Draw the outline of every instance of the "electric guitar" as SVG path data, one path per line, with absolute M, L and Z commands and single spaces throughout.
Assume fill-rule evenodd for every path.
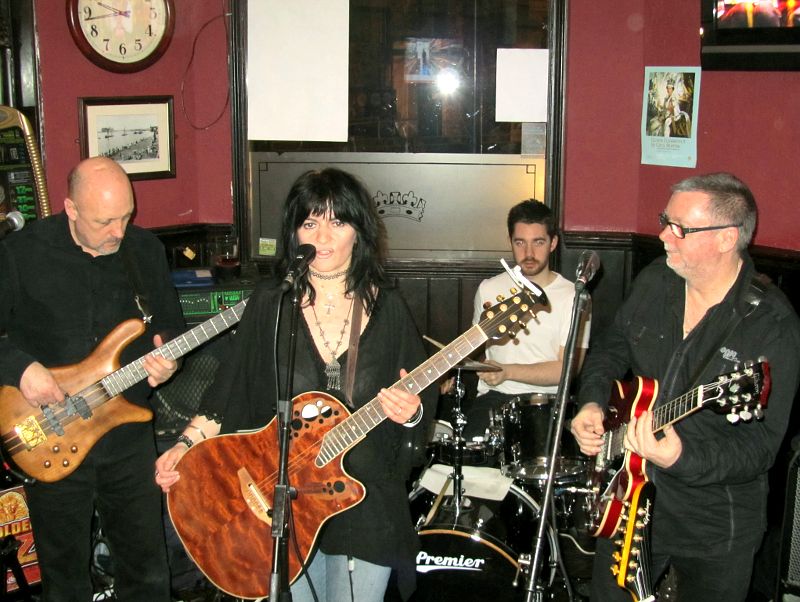
M 647 480 L 645 472 L 646 461 L 636 454 L 625 449 L 624 444 L 627 425 L 631 417 L 638 417 L 651 408 L 658 394 L 658 381 L 637 376 L 633 383 L 616 381 L 604 425 L 603 443 L 590 478 L 589 486 L 594 496 L 589 514 L 589 529 L 593 536 L 611 538 L 619 531 L 625 504 L 638 485 Z M 748 421 L 754 416 L 760 419 L 767 404 L 771 383 L 768 363 L 762 359 L 755 363 L 748 362 L 739 370 L 718 376 L 714 382 L 700 386 L 654 409 L 653 416 L 653 434 L 704 408 L 710 407 L 719 413 L 726 413 L 729 422 Z
M 615 563 L 610 569 L 618 585 L 629 592 L 635 602 L 651 602 L 655 600 L 652 584 L 650 548 L 650 534 L 655 488 L 652 483 L 646 481 L 640 483 L 635 487 L 629 500 L 626 504 L 626 510 L 624 535 L 615 542 L 618 548 L 612 555 Z
M 153 417 L 150 409 L 130 403 L 122 397 L 121 393 L 149 376 L 143 367 L 145 355 L 119 369 L 121 351 L 146 330 L 143 320 L 131 319 L 121 323 L 111 331 L 89 356 L 77 364 L 53 368 L 51 372 L 66 396 L 63 402 L 35 408 L 31 407 L 17 388 L 9 386 L 0 387 L 0 436 L 6 457 L 17 467 L 35 479 L 46 482 L 54 482 L 64 478 L 77 469 L 96 442 L 110 430 L 124 423 L 149 421 Z M 171 359 L 177 359 L 239 322 L 247 302 L 245 300 L 148 353 Z
M 222 435 L 198 442 L 189 449 L 176 466 L 182 477 L 171 488 L 167 496 L 169 513 L 176 530 L 190 557 L 217 588 L 237 598 L 253 599 L 269 596 L 269 570 L 273 565 L 273 541 L 271 537 L 273 493 L 277 480 L 278 424 L 273 418 L 264 428 L 251 433 Z M 291 582 L 296 579 L 308 558 L 322 526 L 330 518 L 360 503 L 365 497 L 365 486 L 344 471 L 343 454 L 356 445 L 386 418 L 377 396 L 353 413 L 332 396 L 321 392 L 307 392 L 293 398 L 288 466 L 290 485 L 298 493 L 292 504 L 294 542 L 290 544 L 289 575 Z M 520 320 L 533 316 L 533 305 L 547 301 L 525 291 L 486 310 L 482 320 L 390 387 L 419 393 L 490 338 L 500 338 L 521 325 Z

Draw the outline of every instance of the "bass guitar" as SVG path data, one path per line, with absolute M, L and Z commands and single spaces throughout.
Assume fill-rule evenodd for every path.
M 249 433 L 224 435 L 201 441 L 191 447 L 176 466 L 182 477 L 171 488 L 167 496 L 169 515 L 189 556 L 217 588 L 237 598 L 253 599 L 269 596 L 269 576 L 273 561 L 273 542 L 271 535 L 273 491 L 277 481 L 278 424 L 274 418 L 262 429 Z M 288 467 L 290 485 L 298 494 L 291 504 L 294 521 L 292 551 L 289 555 L 289 578 L 293 583 L 307 560 L 322 526 L 329 518 L 354 506 L 365 498 L 365 486 L 344 471 L 343 454 L 362 440 L 386 418 L 377 396 L 352 413 L 333 396 L 321 392 L 307 392 L 293 398 Z M 486 310 L 482 320 L 390 387 L 419 393 L 490 338 L 500 338 L 521 325 L 520 320 L 533 316 L 533 306 L 544 301 L 525 291 Z
M 17 388 L 9 386 L 0 387 L 0 435 L 5 455 L 14 465 L 33 478 L 46 482 L 54 482 L 64 478 L 77 469 L 96 442 L 110 430 L 125 423 L 150 421 L 152 417 L 151 409 L 130 403 L 121 396 L 122 392 L 146 378 L 148 374 L 143 367 L 145 355 L 119 369 L 119 360 L 122 350 L 146 330 L 143 320 L 131 319 L 121 323 L 81 362 L 68 366 L 52 368 L 51 372 L 66 395 L 63 402 L 35 408 L 31 407 Z M 176 360 L 239 322 L 248 301 L 244 300 L 148 353 Z
M 626 502 L 639 484 L 647 480 L 645 472 L 646 461 L 636 454 L 625 449 L 624 442 L 628 421 L 633 417 L 638 417 L 651 408 L 658 394 L 658 381 L 638 376 L 633 383 L 616 381 L 605 421 L 602 447 L 596 458 L 589 485 L 594 497 L 589 514 L 589 529 L 593 536 L 611 538 L 619 531 Z M 715 381 L 698 387 L 656 408 L 652 415 L 652 433 L 657 432 L 704 408 L 711 408 L 720 413 L 725 413 L 730 422 L 749 421 L 754 416 L 760 419 L 766 406 L 771 384 L 768 363 L 764 360 L 745 363 L 741 369 L 718 376 Z

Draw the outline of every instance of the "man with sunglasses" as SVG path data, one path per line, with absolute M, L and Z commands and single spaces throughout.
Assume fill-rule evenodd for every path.
M 755 555 L 766 527 L 767 475 L 783 440 L 798 383 L 798 350 L 800 346 L 800 321 L 784 294 L 757 274 L 747 250 L 756 225 L 756 202 L 748 186 L 730 174 L 718 173 L 688 178 L 675 185 L 659 224 L 666 254 L 642 271 L 611 326 L 597 339 L 583 366 L 579 396 L 580 410 L 570 426 L 583 452 L 595 456 L 601 449 L 609 398 L 614 380 L 630 374 L 658 380 L 653 409 L 716 380 L 718 375 L 735 371 L 743 362 L 767 359 L 773 383 L 764 420 L 732 426 L 724 416 L 708 411 L 696 412 L 654 434 L 650 410 L 628 422 L 624 440 L 625 449 L 645 460 L 645 471 L 656 492 L 650 524 L 651 575 L 654 582 L 671 567 L 677 579 L 677 600 L 745 601 Z M 613 572 L 612 541 L 601 538 L 598 543 L 592 580 L 592 600 L 629 602 L 631 595 L 617 585 Z

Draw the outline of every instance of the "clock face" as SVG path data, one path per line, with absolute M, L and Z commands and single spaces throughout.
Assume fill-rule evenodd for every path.
M 163 54 L 171 39 L 174 27 L 174 16 L 172 0 L 68 0 L 67 9 L 70 31 L 80 50 L 93 62 L 99 66 L 112 71 L 121 72 L 137 71 L 151 65 Z

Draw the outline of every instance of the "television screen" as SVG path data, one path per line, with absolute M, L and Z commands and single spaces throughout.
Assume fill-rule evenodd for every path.
M 704 69 L 717 70 L 789 70 L 800 69 L 800 0 L 769 0 L 747 1 L 723 0 L 702 0 L 701 64 Z

